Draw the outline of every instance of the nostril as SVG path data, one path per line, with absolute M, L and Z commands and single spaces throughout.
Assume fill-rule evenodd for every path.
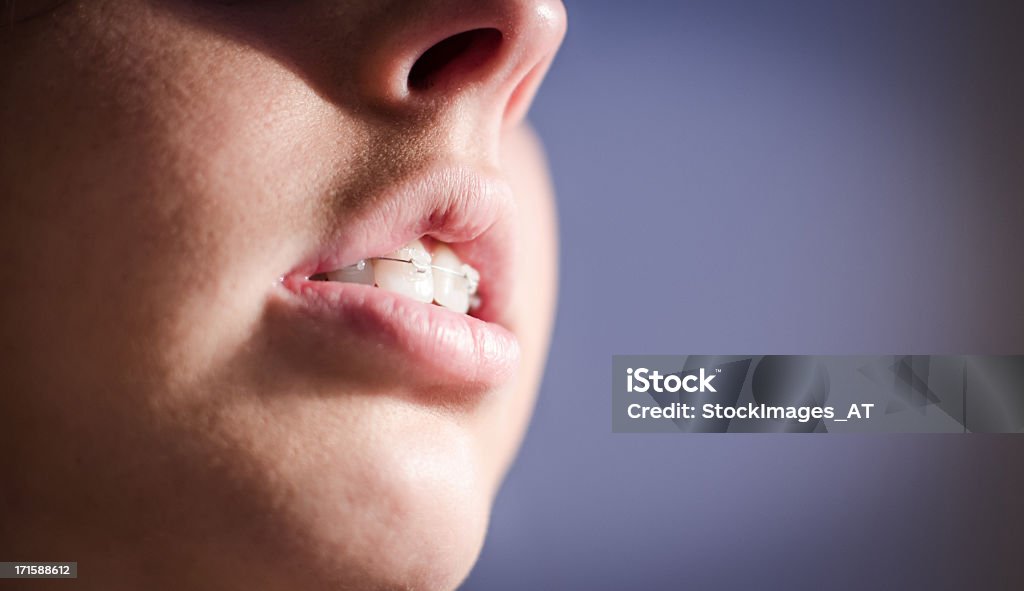
M 408 83 L 410 90 L 417 91 L 427 90 L 447 80 L 464 78 L 491 60 L 496 54 L 502 40 L 502 32 L 493 28 L 483 28 L 463 32 L 446 38 L 432 46 L 419 57 L 409 72 Z

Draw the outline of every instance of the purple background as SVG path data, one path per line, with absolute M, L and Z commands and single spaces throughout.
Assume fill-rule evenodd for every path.
M 863 353 L 1024 353 L 1024 277 L 1018 253 L 1024 252 L 1024 21 L 1020 2 L 570 2 L 570 32 L 531 115 L 547 143 L 558 189 L 563 246 L 560 308 L 548 370 L 531 431 L 497 502 L 486 546 L 465 590 L 582 589 L 1024 588 L 1024 562 L 1017 557 L 1024 520 L 1024 439 L 1020 436 L 882 436 L 612 435 L 609 422 L 611 354 Z

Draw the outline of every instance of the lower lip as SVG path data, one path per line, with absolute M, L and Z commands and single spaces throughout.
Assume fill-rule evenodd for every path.
M 364 356 L 369 366 L 375 361 L 386 363 L 396 360 L 412 372 L 400 372 L 406 382 L 412 380 L 426 387 L 457 386 L 462 396 L 470 385 L 473 390 L 490 391 L 509 381 L 519 365 L 519 346 L 516 337 L 507 329 L 494 322 L 489 322 L 435 305 L 423 303 L 373 286 L 310 280 L 304 277 L 285 277 L 282 282 L 286 292 L 286 309 L 306 320 L 312 320 L 310 338 L 329 347 L 333 344 L 346 347 L 337 354 L 349 361 Z

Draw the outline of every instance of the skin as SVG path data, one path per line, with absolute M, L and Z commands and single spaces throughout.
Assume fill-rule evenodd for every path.
M 77 560 L 80 570 L 77 589 L 444 589 L 458 586 L 480 550 L 495 492 L 520 442 L 531 411 L 546 353 L 555 295 L 555 228 L 552 195 L 539 143 L 521 118 L 564 34 L 565 14 L 559 2 L 527 0 L 394 2 L 305 0 L 222 3 L 187 0 L 82 0 L 53 7 L 20 2 L 18 21 L 0 32 L 0 220 L 6 273 L 0 303 L 4 390 L 0 400 L 0 555 L 6 560 Z M 459 163 L 501 173 L 515 188 L 520 234 L 509 326 L 519 338 L 523 358 L 514 380 L 468 405 L 429 404 L 403 386 L 385 388 L 370 376 L 296 363 L 276 338 L 270 303 L 277 277 L 328 233 L 339 228 L 367 195 L 437 163 Z M 496 27 L 517 50 L 446 72 L 415 97 L 404 88 L 407 72 L 398 56 L 423 51 L 441 38 L 464 31 L 469 18 L 474 26 Z M 358 366 L 362 351 L 345 350 L 341 367 Z

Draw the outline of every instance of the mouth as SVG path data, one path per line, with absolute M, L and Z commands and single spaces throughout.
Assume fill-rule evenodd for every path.
M 515 231 L 515 203 L 506 183 L 466 169 L 440 169 L 403 183 L 394 189 L 371 196 L 360 211 L 339 222 L 334 236 L 315 246 L 302 261 L 281 277 L 285 303 L 317 356 L 392 373 L 407 386 L 455 386 L 462 397 L 468 390 L 490 391 L 510 379 L 518 366 L 519 345 L 508 324 Z

